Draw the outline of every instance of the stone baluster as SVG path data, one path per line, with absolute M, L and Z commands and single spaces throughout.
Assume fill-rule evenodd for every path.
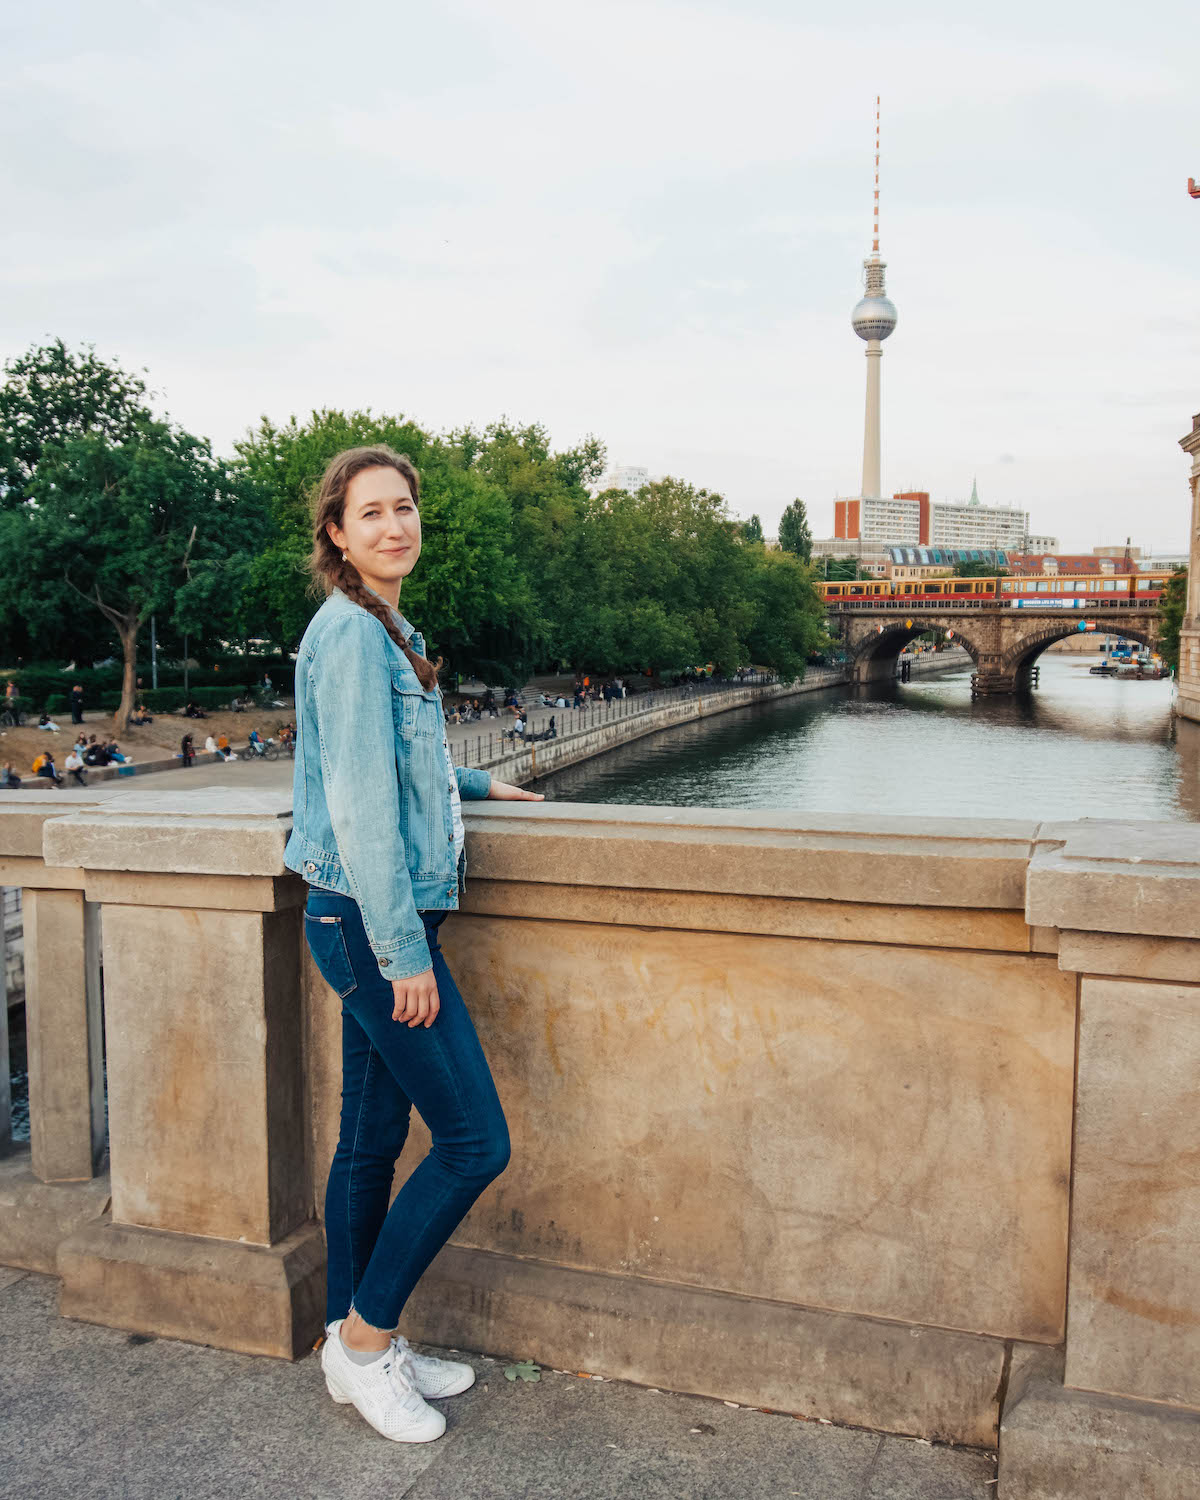
M 1001 1431 L 1000 1495 L 1161 1500 L 1200 1492 L 1200 1109 L 1200 828 L 1190 825 L 1095 822 L 1043 826 L 1029 871 L 1026 914 L 1032 926 L 1058 929 L 1059 967 L 1078 976 L 1079 1014 L 1066 1351 L 1015 1363 Z
M 325 1242 L 314 1221 L 306 1147 L 300 995 L 300 910 L 305 886 L 281 864 L 291 798 L 216 791 L 132 793 L 46 824 L 46 860 L 83 869 L 87 897 L 102 904 L 112 1201 L 111 1217 L 86 1227 L 60 1246 L 61 1310 L 69 1317 L 289 1358 L 309 1345 L 322 1327 Z

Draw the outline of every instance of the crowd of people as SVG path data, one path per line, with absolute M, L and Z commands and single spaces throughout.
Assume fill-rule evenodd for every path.
M 33 777 L 57 787 L 63 786 L 68 776 L 78 786 L 87 786 L 87 769 L 100 766 L 130 764 L 133 759 L 121 750 L 116 740 L 81 734 L 77 737 L 60 771 L 52 749 L 41 750 L 32 760 L 31 771 Z M 22 779 L 10 762 L 5 762 L 0 771 L 0 789 L 18 789 L 22 784 Z

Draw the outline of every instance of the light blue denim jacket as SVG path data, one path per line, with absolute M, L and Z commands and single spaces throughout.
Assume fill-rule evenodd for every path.
M 431 959 L 420 910 L 456 910 L 460 889 L 465 890 L 466 859 L 456 866 L 450 791 L 443 746 L 444 720 L 440 690 L 425 690 L 407 658 L 376 618 L 335 588 L 310 622 L 299 647 L 295 677 L 297 743 L 294 774 L 293 827 L 284 852 L 285 864 L 315 886 L 351 896 L 359 906 L 370 946 L 386 979 L 409 978 L 430 968 Z M 486 799 L 492 783 L 489 771 L 454 767 L 461 799 Z M 397 610 L 394 616 L 410 646 L 424 656 L 424 639 Z

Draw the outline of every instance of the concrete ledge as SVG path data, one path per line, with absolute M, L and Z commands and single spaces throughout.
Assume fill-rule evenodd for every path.
M 1062 970 L 1089 975 L 1128 977 L 1149 980 L 1200 983 L 1200 941 L 1165 937 L 1099 933 L 1068 930 L 1061 933 L 1059 947 L 1059 965 Z
M 1061 1353 L 1028 1353 L 1020 1368 L 1015 1358 L 1003 1414 L 999 1448 L 999 1494 L 1002 1500 L 1194 1500 L 1200 1492 L 1200 1412 L 1071 1389 L 1061 1383 Z
M 270 1248 L 114 1224 L 108 1217 L 83 1229 L 59 1246 L 57 1268 L 61 1280 L 60 1315 L 146 1334 L 165 1336 L 242 1352 L 293 1359 L 307 1351 L 322 1332 L 325 1300 L 325 1240 L 320 1226 L 309 1223 Z
M 91 1222 L 99 1221 L 111 1201 L 108 1174 L 80 1183 L 46 1184 L 33 1176 L 29 1148 L 0 1160 L 0 1265 L 54 1273 L 59 1244 Z
M 411 1297 L 402 1321 L 406 1335 L 437 1344 L 538 1361 L 546 1365 L 881 1430 L 982 1447 L 995 1446 L 1005 1345 L 1001 1340 L 837 1313 L 628 1276 L 591 1272 L 450 1245 L 439 1254 Z
M 1160 935 L 1176 938 L 1200 938 L 1200 826 L 1192 824 L 1140 823 L 1111 820 L 1083 820 L 1077 823 L 1043 824 L 1029 868 L 1025 904 L 1029 925 L 1077 930 Z
M 192 790 L 128 792 L 108 805 L 102 802 L 44 822 L 41 851 L 48 865 L 82 866 L 90 871 L 116 870 L 182 874 L 225 874 L 243 876 L 284 876 L 283 852 L 291 825 L 291 793 L 259 793 L 215 787 Z
M 807 813 L 765 813 L 726 809 L 543 803 L 482 802 L 463 805 L 469 842 L 469 878 L 545 883 L 772 896 L 877 904 L 1020 910 L 1024 902 L 1026 873 L 1038 825 L 1018 820 L 829 816 Z

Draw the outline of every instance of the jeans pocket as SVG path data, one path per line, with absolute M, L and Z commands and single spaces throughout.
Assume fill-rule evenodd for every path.
M 357 988 L 357 982 L 346 946 L 341 918 L 336 916 L 316 916 L 306 911 L 304 915 L 305 934 L 308 945 L 318 969 L 327 983 L 338 995 L 343 1000 Z

